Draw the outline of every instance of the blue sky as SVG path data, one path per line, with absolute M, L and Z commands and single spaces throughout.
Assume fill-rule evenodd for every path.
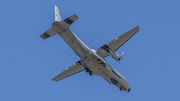
M 180 58 L 179 60 L 180 52 L 180 39 L 179 29 L 180 27 L 180 5 L 180 0 L 126 0 L 116 0 L 112 1 L 108 0 L 49 0 L 40 1 L 34 0 L 29 1 L 19 0 L 0 0 L 0 6 L 1 21 L 0 28 L 1 33 L 0 42 L 0 101 L 82 101 L 153 101 L 166 101 L 173 100 L 179 101 L 180 79 Z M 119 49 L 116 53 L 120 54 L 124 51 L 125 58 L 121 62 L 120 64 L 113 65 L 115 61 L 110 57 L 106 58 L 110 65 L 123 74 L 129 83 L 131 89 L 131 93 L 122 92 L 114 86 L 100 77 L 95 76 L 93 78 L 83 71 L 82 72 L 57 82 L 52 81 L 51 79 L 80 59 L 69 47 L 61 37 L 56 35 L 43 41 L 39 36 L 51 27 L 51 24 L 54 20 L 54 5 L 59 7 L 63 19 L 64 19 L 76 13 L 80 17 L 71 26 L 71 28 L 80 39 L 88 46 L 93 49 L 97 49 L 106 43 L 138 25 L 140 26 L 140 31 Z

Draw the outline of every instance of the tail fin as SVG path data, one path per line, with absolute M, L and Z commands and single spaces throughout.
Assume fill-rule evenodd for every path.
M 55 6 L 55 21 L 57 21 L 61 22 L 62 20 L 62 16 L 61 18 L 60 12 L 57 6 Z
M 52 28 L 51 28 L 40 36 L 42 39 L 45 39 L 50 37 L 56 34 L 60 33 L 61 32 L 57 32 L 57 31 L 53 29 L 53 24 L 58 24 L 58 21 L 60 23 L 64 23 L 64 22 L 68 24 L 69 26 L 79 17 L 75 14 L 67 18 L 63 21 L 58 8 L 59 7 L 55 6 L 55 22 L 52 23 Z M 64 30 L 62 29 L 64 28 L 65 29 L 63 26 L 62 25 L 59 29 L 60 30 Z M 63 28 L 60 28 L 62 27 L 63 27 Z

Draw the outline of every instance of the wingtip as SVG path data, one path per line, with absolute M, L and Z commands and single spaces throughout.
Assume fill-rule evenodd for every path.
M 139 30 L 139 25 L 137 27 Z
M 53 79 L 50 80 L 54 81 L 58 81 L 56 80 L 53 78 Z
M 140 28 L 139 30 L 139 25 L 137 26 L 133 29 L 137 29 L 139 32 Z

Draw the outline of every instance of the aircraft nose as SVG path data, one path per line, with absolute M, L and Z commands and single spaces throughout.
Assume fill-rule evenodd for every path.
M 130 88 L 126 91 L 129 92 L 130 92 Z

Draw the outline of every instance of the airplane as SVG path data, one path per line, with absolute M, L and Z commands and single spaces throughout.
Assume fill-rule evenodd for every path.
M 112 84 L 122 91 L 130 92 L 130 88 L 128 83 L 122 74 L 121 74 L 115 69 L 109 65 L 105 58 L 110 55 L 114 60 L 119 61 L 124 57 L 121 56 L 125 53 L 124 52 L 119 56 L 114 52 L 118 49 L 134 35 L 139 31 L 139 26 L 136 27 L 123 34 L 111 41 L 102 46 L 98 49 L 97 50 L 91 49 L 82 42 L 74 33 L 70 28 L 70 25 L 79 17 L 75 14 L 63 20 L 61 16 L 60 12 L 57 6 L 55 6 L 55 20 L 52 24 L 51 23 L 52 27 L 40 36 L 43 40 L 44 39 L 48 38 L 56 34 L 59 34 L 69 46 L 75 53 L 75 54 L 81 58 L 81 59 L 69 67 L 52 79 L 52 80 L 57 81 L 61 80 L 72 75 L 80 72 L 85 70 L 90 76 L 94 75 L 102 77 L 111 84 Z

